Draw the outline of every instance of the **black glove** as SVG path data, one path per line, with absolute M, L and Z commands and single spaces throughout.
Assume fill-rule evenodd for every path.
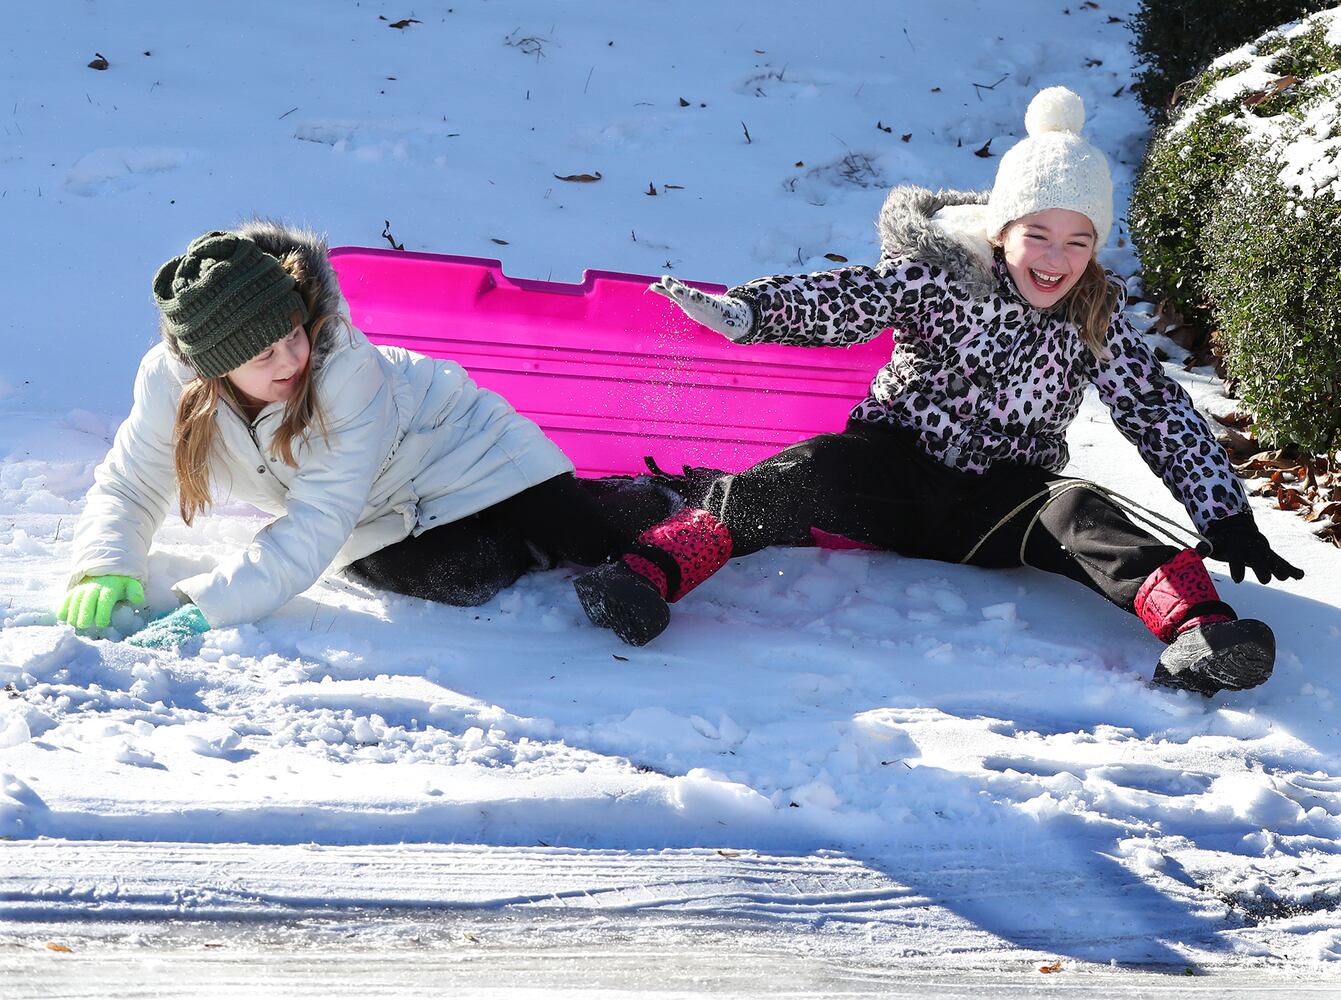
M 1245 567 L 1250 567 L 1260 583 L 1267 584 L 1274 578 L 1280 580 L 1303 578 L 1304 572 L 1286 561 L 1274 552 L 1256 525 L 1251 512 L 1244 511 L 1210 523 L 1205 531 L 1206 542 L 1197 546 L 1198 554 L 1207 555 L 1229 564 L 1231 577 L 1237 584 L 1245 578 Z

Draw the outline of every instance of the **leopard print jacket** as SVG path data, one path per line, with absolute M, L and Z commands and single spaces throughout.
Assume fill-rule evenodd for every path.
M 868 396 L 851 411 L 854 419 L 895 424 L 914 432 L 928 454 L 950 467 L 979 474 L 998 463 L 1024 463 L 1059 472 L 1069 461 L 1065 432 L 1078 413 L 1087 383 L 1094 384 L 1118 428 L 1186 509 L 1198 528 L 1248 508 L 1247 497 L 1222 448 L 1184 390 L 1170 377 L 1123 313 L 1127 293 L 1114 278 L 1120 296 L 1106 337 L 1107 359 L 1098 359 L 1080 340 L 1077 329 L 1056 311 L 1038 311 L 1019 295 L 1002 258 L 991 256 L 987 244 L 958 235 L 930 219 L 943 205 L 982 202 L 986 195 L 898 186 L 888 196 L 879 221 L 883 254 L 876 267 L 850 266 L 808 275 L 759 278 L 727 292 L 751 305 L 754 323 L 738 343 L 774 342 L 794 345 L 841 346 L 867 341 L 891 326 L 895 333 L 892 359 L 873 377 Z

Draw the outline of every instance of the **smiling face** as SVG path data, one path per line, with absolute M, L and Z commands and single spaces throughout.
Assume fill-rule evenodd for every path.
M 1020 294 L 1036 308 L 1048 308 L 1059 302 L 1078 282 L 1095 253 L 1095 232 L 1093 224 L 1086 215 L 1067 209 L 1053 208 L 1021 217 L 1008 224 L 1001 234 L 1001 241 L 1008 270 Z
M 301 324 L 296 324 L 287 335 L 249 361 L 227 373 L 226 377 L 245 402 L 258 408 L 270 403 L 288 401 L 309 363 L 310 347 L 306 331 Z

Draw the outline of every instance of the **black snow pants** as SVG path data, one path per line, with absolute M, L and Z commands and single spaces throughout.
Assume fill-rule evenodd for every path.
M 351 576 L 378 588 L 458 606 L 476 606 L 486 602 L 525 573 L 564 560 L 591 566 L 615 557 L 627 534 L 605 511 L 600 501 L 571 474 L 562 474 L 467 517 L 403 539 L 351 564 L 346 570 Z
M 927 455 L 910 432 L 896 427 L 851 420 L 843 432 L 818 436 L 799 443 L 741 473 L 717 478 L 700 504 L 725 524 L 733 541 L 733 555 L 744 555 L 771 545 L 815 545 L 815 530 L 914 557 L 992 567 L 1026 565 L 1077 580 L 1130 613 L 1138 590 L 1148 575 L 1179 552 L 1136 525 L 1111 499 L 1089 488 L 1062 488 L 1074 481 L 1037 467 L 1016 464 L 995 467 L 982 474 L 955 471 Z

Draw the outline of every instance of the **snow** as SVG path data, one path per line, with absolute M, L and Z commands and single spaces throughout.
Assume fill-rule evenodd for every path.
M 564 567 L 530 576 L 481 609 L 442 608 L 330 577 L 264 621 L 209 633 L 176 654 L 145 651 L 52 624 L 82 497 L 128 403 L 135 364 L 157 335 L 148 282 L 156 266 L 198 233 L 259 212 L 321 227 L 335 244 L 379 245 L 384 226 L 409 249 L 502 257 L 509 275 L 573 281 L 588 267 L 727 281 L 826 266 L 825 252 L 870 261 L 884 185 L 905 181 L 968 188 L 990 185 L 997 160 L 972 155 L 989 139 L 998 154 L 1023 133 L 1023 110 L 1036 89 L 1064 83 L 1086 99 L 1089 136 L 1110 155 L 1122 204 L 1146 135 L 1133 97 L 1126 20 L 1136 5 L 966 1 L 905 9 L 864 1 L 822 18 L 793 3 L 677 4 L 674 13 L 598 0 L 570 9 L 524 0 L 421 3 L 403 30 L 358 4 L 236 2 L 226 5 L 59 3 L 12 8 L 0 49 L 0 203 L 14 247 L 0 276 L 0 688 L 0 875 L 7 901 L 0 946 L 28 945 L 33 925 L 81 928 L 100 941 L 117 920 L 330 912 L 330 907 L 469 908 L 497 918 L 579 902 L 588 940 L 600 940 L 601 920 L 676 913 L 781 935 L 784 949 L 832 948 L 867 960 L 1116 963 L 1334 979 L 1341 950 L 1341 768 L 1334 673 L 1341 642 L 1341 553 L 1314 541 L 1298 517 L 1257 508 L 1272 545 L 1309 575 L 1289 584 L 1234 584 L 1212 563 L 1218 586 L 1241 614 L 1269 621 L 1281 643 L 1276 675 L 1262 689 L 1206 699 L 1146 686 L 1160 647 L 1137 622 L 1070 582 L 1026 570 L 992 572 L 858 551 L 771 550 L 733 562 L 676 608 L 671 629 L 639 650 L 586 623 Z M 1072 470 L 1188 523 L 1091 395 L 1071 432 Z M 225 504 L 191 529 L 170 518 L 150 559 L 149 604 L 171 607 L 168 584 L 248 540 L 262 522 L 254 510 Z M 1231 407 L 1207 374 L 1171 369 L 1207 409 Z M 1125 274 L 1135 269 L 1122 224 L 1102 259 Z M 553 175 L 601 171 L 599 183 L 568 184 Z
M 1335 94 L 1341 81 L 1341 71 L 1312 75 L 1297 85 L 1306 92 L 1306 98 L 1294 112 L 1261 117 L 1240 106 L 1220 120 L 1242 129 L 1245 142 L 1251 142 L 1276 165 L 1278 179 L 1288 192 L 1303 201 L 1325 195 L 1341 200 L 1336 182 L 1341 171 L 1336 159 L 1341 148 Z M 1272 66 L 1280 58 L 1277 51 L 1260 52 L 1263 42 L 1281 38 L 1292 39 L 1322 27 L 1324 44 L 1341 48 L 1341 8 L 1333 8 L 1274 31 L 1211 62 L 1211 70 L 1237 66 L 1236 71 L 1218 81 L 1196 101 L 1182 108 L 1169 128 L 1172 136 L 1187 128 L 1211 108 L 1269 89 L 1281 76 Z M 1302 204 L 1291 204 L 1296 215 L 1303 218 L 1308 212 Z

